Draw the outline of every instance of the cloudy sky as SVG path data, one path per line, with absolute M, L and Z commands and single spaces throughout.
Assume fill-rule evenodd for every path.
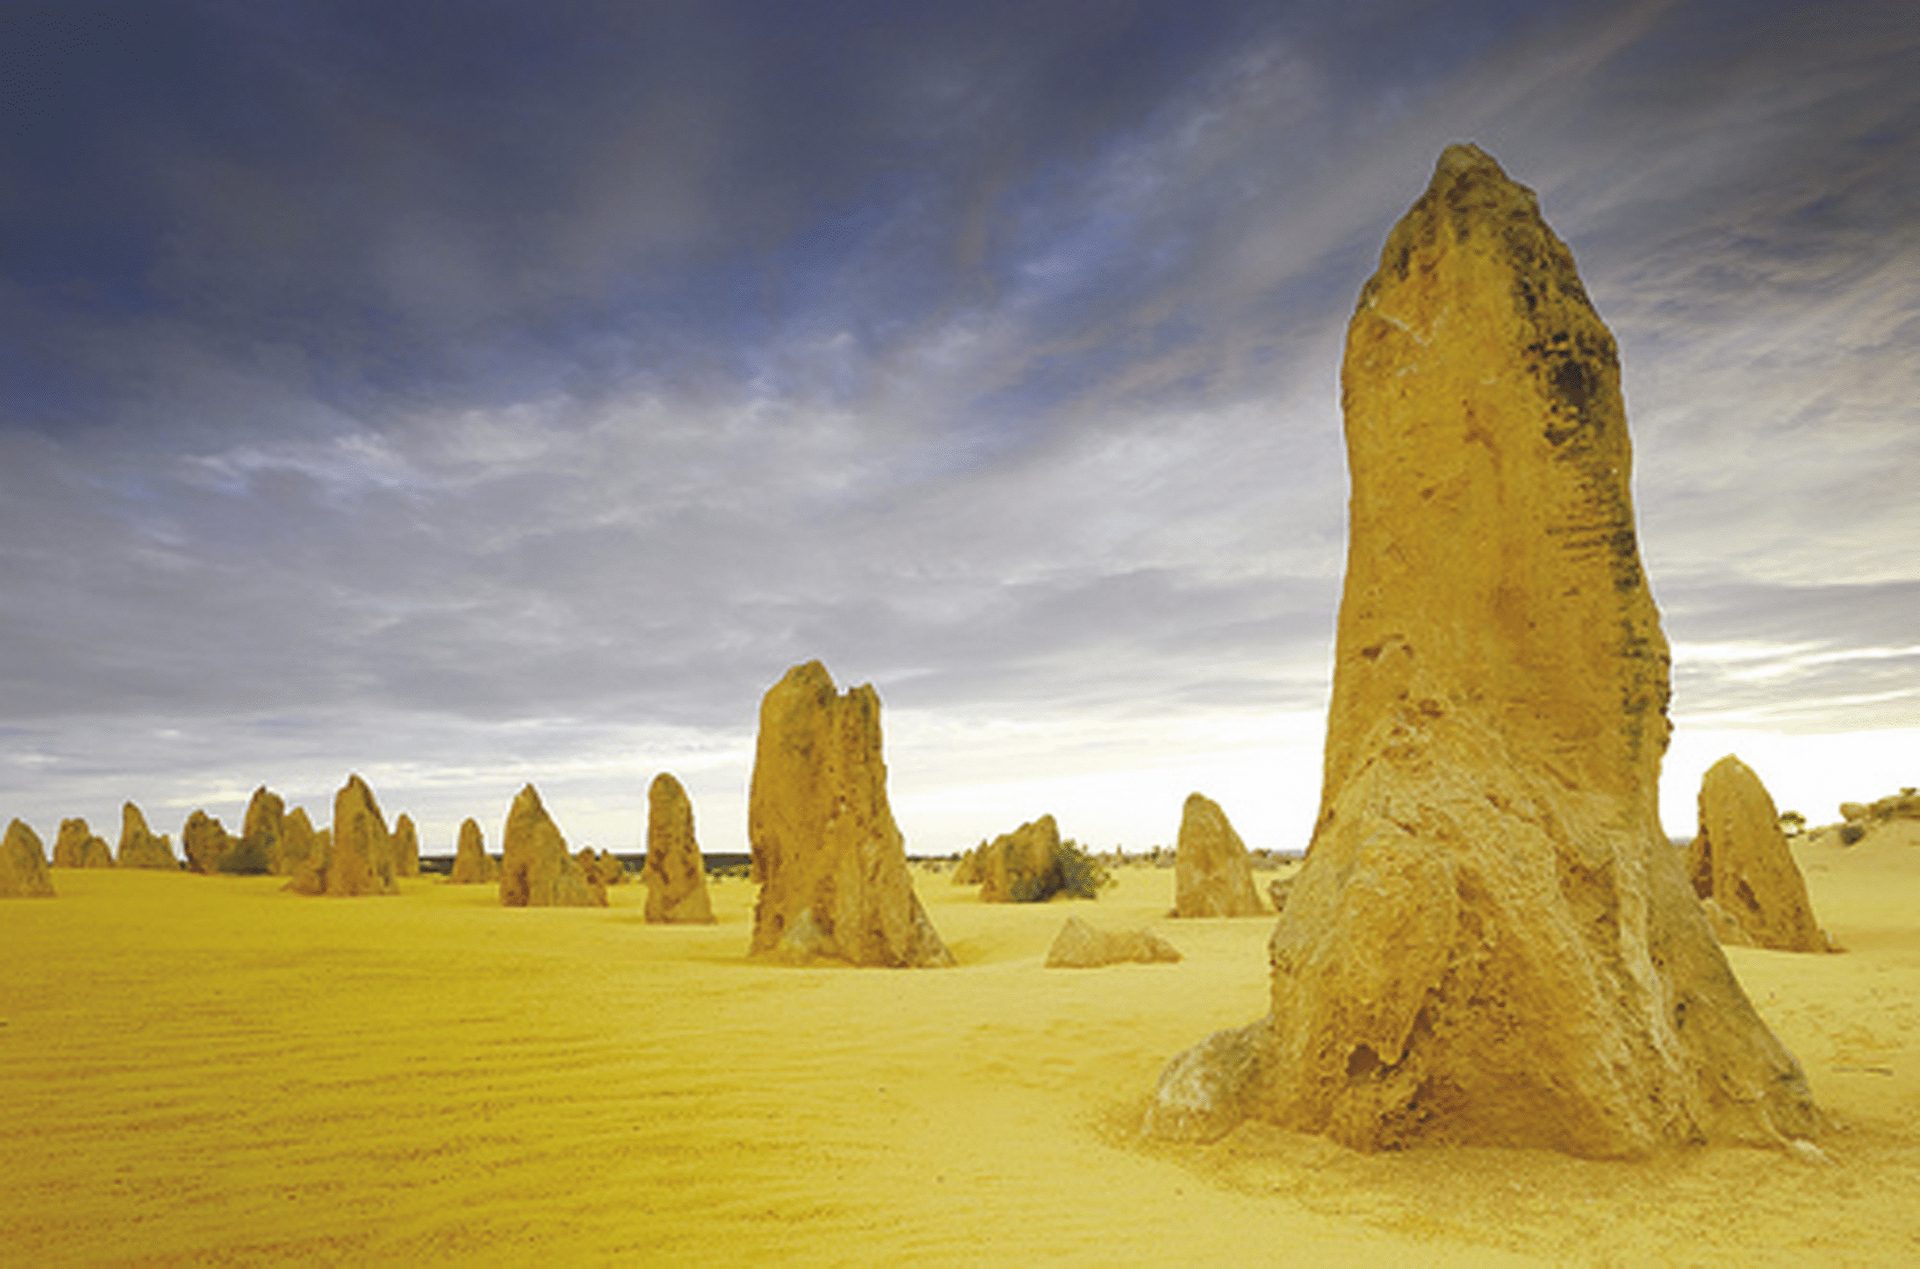
M 262 781 L 318 814 L 355 770 L 440 853 L 470 813 L 496 844 L 511 795 L 531 779 L 575 845 L 637 846 L 655 771 L 682 776 L 707 850 L 741 850 L 758 698 L 791 664 L 813 658 L 883 697 L 894 809 L 915 853 L 957 850 L 1048 811 L 1090 845 L 1171 843 L 1186 792 L 1208 791 L 1256 846 L 1300 850 L 1314 811 L 1345 528 L 1337 364 L 1355 295 L 1445 143 L 1476 140 L 1537 193 L 1622 346 L 1643 553 L 1675 652 L 1675 739 L 1662 800 L 1670 831 L 1689 833 L 1699 772 L 1732 751 L 1813 820 L 1920 779 L 1920 17 L 1912 3 L 1580 3 L 702 0 L 634 3 L 8 0 L 0 24 L 0 812 L 51 830 L 80 813 L 112 839 L 127 797 L 167 832 L 202 805 L 237 829 L 246 794 Z

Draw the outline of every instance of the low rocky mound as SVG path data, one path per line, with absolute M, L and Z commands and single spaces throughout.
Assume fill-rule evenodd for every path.
M 140 809 L 130 801 L 123 804 L 123 821 L 117 856 L 117 867 L 178 870 L 181 864 L 174 854 L 170 839 L 163 835 L 157 836 L 152 833 Z
M 1698 832 L 1686 851 L 1687 873 L 1722 943 L 1796 952 L 1832 951 L 1831 943 L 1815 921 L 1805 883 L 1781 828 L 1775 804 L 1756 773 L 1731 754 L 1713 765 L 1704 775 L 1698 799 Z
M 649 788 L 649 812 L 646 861 L 641 875 L 647 890 L 645 916 L 648 923 L 709 924 L 714 923 L 703 860 L 696 839 L 692 807 L 685 790 L 673 775 L 663 772 L 656 776 Z
M 1176 848 L 1176 900 L 1172 915 L 1183 918 L 1257 916 L 1265 912 L 1253 883 L 1250 859 L 1245 846 L 1218 805 L 1196 791 L 1185 802 Z
M 1113 932 L 1099 930 L 1077 917 L 1069 917 L 1050 948 L 1045 963 L 1047 968 L 1090 968 L 1122 963 L 1173 963 L 1182 960 L 1181 953 L 1159 936 L 1145 929 Z
M 604 883 L 589 873 L 569 851 L 563 836 L 546 811 L 534 786 L 528 783 L 516 797 L 510 810 L 503 838 L 503 852 L 499 880 L 499 893 L 502 906 L 529 907 L 606 907 L 608 902 Z
M 55 891 L 50 877 L 44 844 L 35 832 L 21 820 L 13 819 L 0 846 L 0 898 L 55 897 Z

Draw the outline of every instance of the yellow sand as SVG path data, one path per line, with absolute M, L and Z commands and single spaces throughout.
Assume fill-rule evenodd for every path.
M 744 963 L 752 887 L 735 879 L 713 887 L 718 926 L 647 927 L 639 886 L 613 888 L 611 909 L 503 910 L 492 889 L 407 879 L 398 898 L 314 899 L 282 893 L 279 880 L 126 871 L 57 871 L 58 899 L 0 903 L 0 1263 L 639 1263 L 643 1262 L 1212 1263 L 1915 1263 L 1920 1253 L 1920 834 L 1900 839 L 1802 851 L 1817 912 L 1849 953 L 1823 957 L 1735 949 L 1732 961 L 1764 1015 L 1802 1059 L 1821 1102 L 1847 1124 L 1823 1142 L 1829 1164 L 1755 1150 L 1699 1151 L 1636 1166 L 1485 1149 L 1360 1156 L 1319 1141 L 1248 1128 L 1216 1147 L 1142 1146 L 1131 1129 L 1164 1059 L 1209 1032 L 1264 1013 L 1266 919 L 1169 922 L 1172 872 L 1133 869 L 1099 902 L 985 906 L 941 876 L 920 876 L 919 891 L 962 967 L 935 971 L 787 970 Z M 1043 970 L 1045 948 L 1070 912 L 1110 928 L 1151 923 L 1187 954 L 1182 965 Z

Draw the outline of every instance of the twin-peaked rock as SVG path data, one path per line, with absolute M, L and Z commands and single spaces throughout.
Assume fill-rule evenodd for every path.
M 817 661 L 792 668 L 763 698 L 750 796 L 749 831 L 754 873 L 760 884 L 749 953 L 794 963 L 825 957 L 863 966 L 945 967 L 955 963 L 915 895 L 900 833 L 888 807 L 878 696 L 869 684 L 840 695 L 825 668 Z
M 114 866 L 112 851 L 103 839 L 92 833 L 86 818 L 70 818 L 62 821 L 56 840 L 51 863 L 53 867 L 68 868 L 109 868 Z
M 170 839 L 163 835 L 157 836 L 152 833 L 142 813 L 136 805 L 129 801 L 123 805 L 123 820 L 117 855 L 117 867 L 178 870 L 179 862 L 173 852 Z

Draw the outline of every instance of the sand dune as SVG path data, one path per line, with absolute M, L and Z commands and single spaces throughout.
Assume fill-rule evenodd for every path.
M 1799 847 L 1818 915 L 1848 954 L 1822 957 L 1732 948 L 1730 958 L 1766 1020 L 1803 1061 L 1819 1101 L 1846 1126 L 1824 1139 L 1825 1164 L 1761 1150 L 1694 1151 L 1643 1164 L 1593 1163 L 1533 1151 L 1435 1150 L 1368 1156 L 1250 1126 L 1214 1147 L 1142 1146 L 1132 1128 L 1162 1062 L 1200 1034 L 1258 1017 L 1267 1003 L 1264 945 L 1271 918 L 1171 922 L 1172 872 L 1130 868 L 1098 904 L 990 905 L 930 874 L 918 890 L 961 966 L 937 972 L 776 968 L 744 961 L 753 888 L 739 879 L 713 885 L 714 926 L 647 926 L 640 887 L 615 888 L 610 909 L 504 910 L 491 889 L 405 879 L 399 897 L 313 901 L 282 892 L 283 880 L 127 870 L 61 872 L 58 900 L 0 906 L 0 1145 L 0 1258 L 10 1263 L 838 1261 L 1180 1263 L 1335 1262 L 1913 1262 L 1920 1241 L 1920 834 L 1907 824 L 1852 847 Z M 1186 955 L 1182 964 L 1046 971 L 1045 950 L 1070 913 L 1161 931 Z

